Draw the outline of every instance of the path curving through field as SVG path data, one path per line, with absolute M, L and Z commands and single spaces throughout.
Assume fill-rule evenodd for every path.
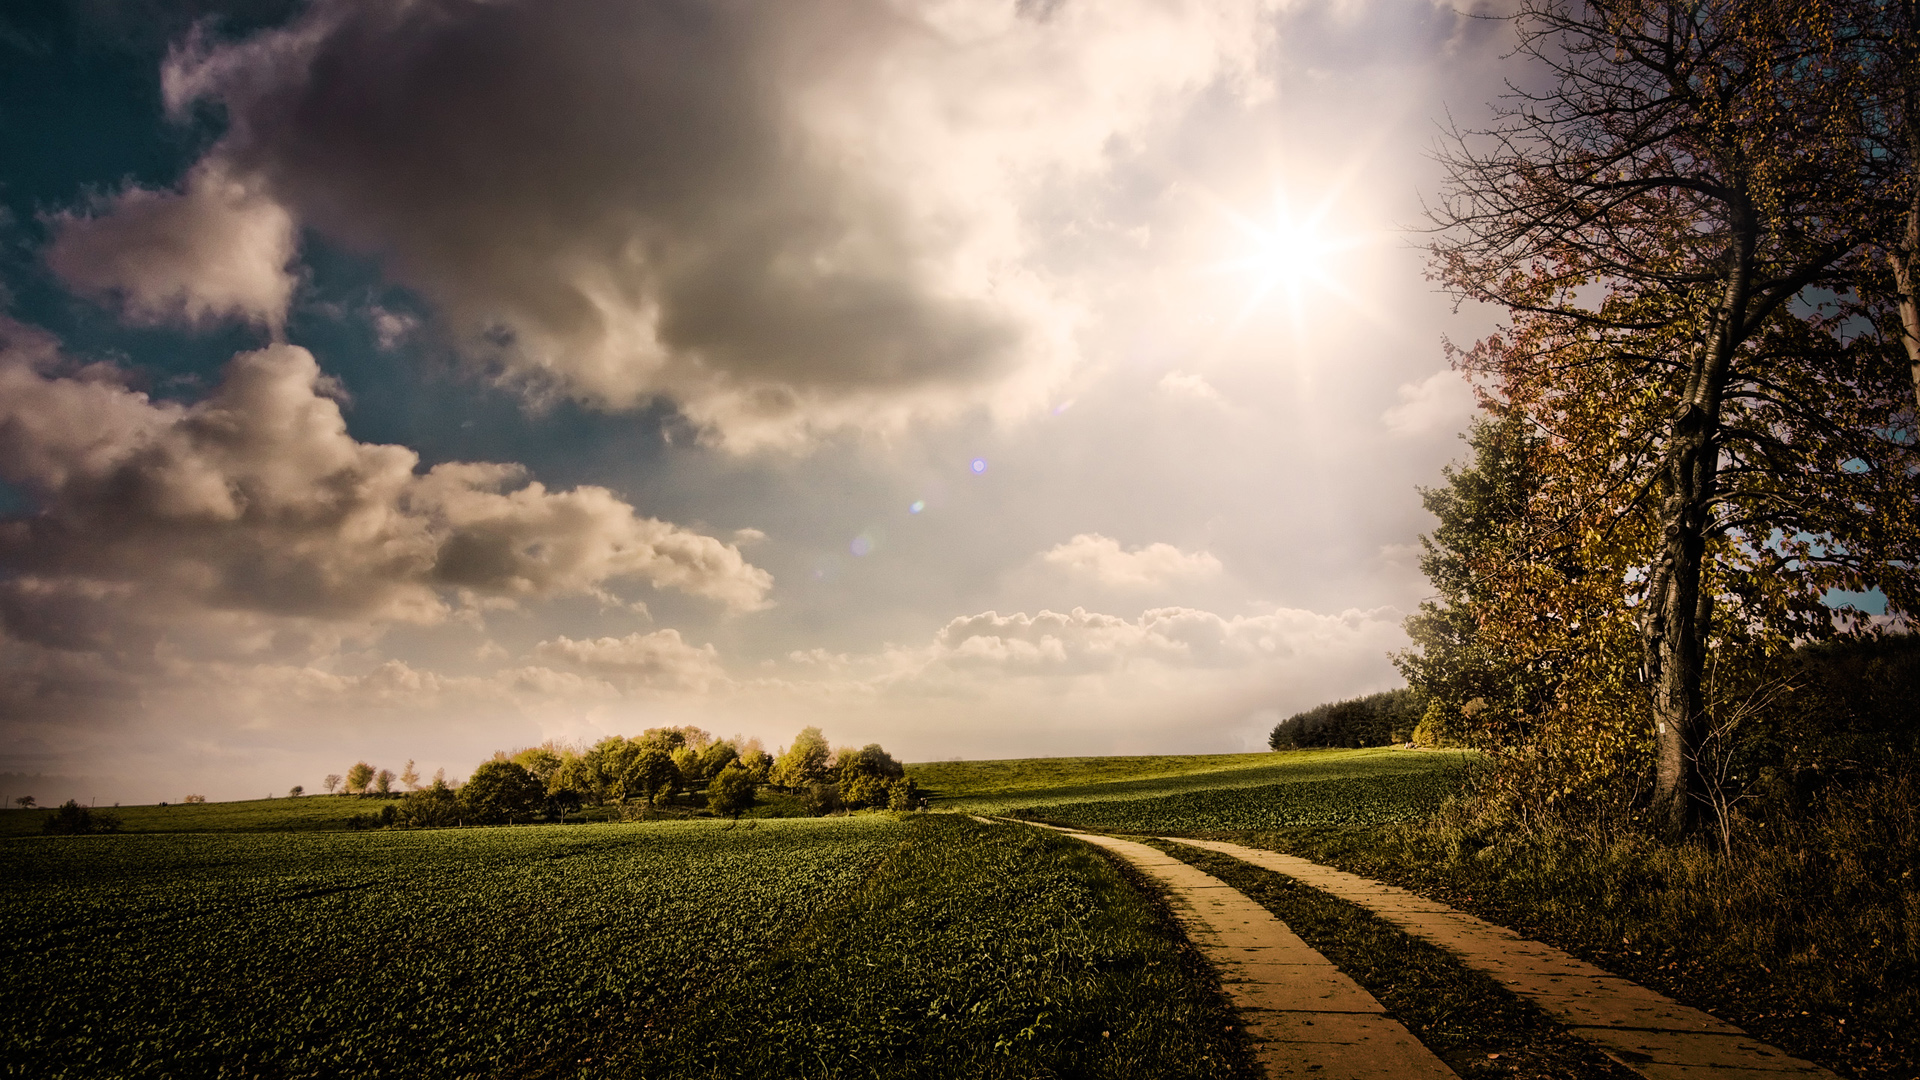
M 1366 909 L 1405 932 L 1453 952 L 1464 964 L 1488 975 L 1517 995 L 1533 1002 L 1566 1026 L 1570 1034 L 1599 1046 L 1623 1066 L 1651 1080 L 1839 1080 L 1833 1073 L 1752 1038 L 1739 1028 L 1574 957 L 1558 949 L 1411 892 L 1285 854 L 1223 842 L 1164 837 L 1159 839 L 1227 855 L 1294 879 Z
M 1317 1080 L 1457 1080 L 1456 1074 L 1420 1042 L 1373 997 L 1256 902 L 1220 880 L 1146 845 L 1100 835 L 1060 830 L 1118 855 L 1160 885 L 1185 933 L 1220 974 L 1222 986 L 1241 1017 L 1256 1056 L 1268 1078 L 1311 1077 Z

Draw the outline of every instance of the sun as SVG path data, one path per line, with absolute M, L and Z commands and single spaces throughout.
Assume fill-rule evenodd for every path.
M 1304 317 L 1306 302 L 1316 293 L 1330 293 L 1352 303 L 1355 299 L 1340 278 L 1342 255 L 1365 242 L 1363 237 L 1341 233 L 1331 220 L 1335 200 L 1327 198 L 1305 212 L 1297 212 L 1284 190 L 1276 190 L 1270 214 L 1258 218 L 1226 207 L 1221 208 L 1239 235 L 1242 254 L 1218 264 L 1216 269 L 1246 279 L 1250 288 L 1238 321 L 1244 321 L 1257 308 L 1275 296 L 1285 301 L 1296 321 Z

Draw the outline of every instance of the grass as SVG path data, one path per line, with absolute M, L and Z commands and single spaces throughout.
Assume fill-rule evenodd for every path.
M 715 988 L 688 1021 L 610 1060 L 609 1076 L 1030 1078 L 1095 1076 L 1119 1078 L 1250 1077 L 1259 1075 L 1213 978 L 1161 911 L 1088 846 L 1034 828 L 980 825 L 954 814 L 915 818 L 908 841 L 893 851 L 851 900 L 820 917 L 728 986 Z
M 1246 1076 L 1246 1055 L 1215 985 L 1157 908 L 1081 845 L 1019 826 L 982 827 L 958 815 L 868 815 L 847 818 L 735 823 L 710 821 L 358 833 L 223 833 L 16 838 L 0 842 L 0 899 L 10 913 L 0 945 L 10 976 L 1 988 L 0 1076 L 807 1076 Z
M 1045 805 L 1008 811 L 1014 816 L 1110 832 L 1135 833 L 1193 833 L 1308 826 L 1363 825 L 1402 820 L 1433 811 L 1457 784 L 1450 768 L 1436 767 L 1423 772 L 1391 772 L 1326 779 L 1299 779 L 1265 786 L 1190 791 L 1164 796 Z
M 930 763 L 909 766 L 909 771 L 941 808 L 984 814 L 1003 813 L 1014 809 L 1162 797 L 1183 793 L 1347 778 L 1427 774 L 1456 767 L 1462 755 L 1373 748 L 1356 750 L 1298 750 L 1255 754 L 1106 758 L 1025 759 L 1001 761 Z
M 0 1008 L 10 1019 L 0 1038 L 0 1075 L 49 1078 L 72 1076 L 472 1076 L 500 1074 L 605 1029 L 672 1015 L 687 997 L 743 968 L 850 894 L 907 832 L 900 821 L 871 817 L 732 828 L 718 822 L 374 833 L 193 834 L 31 838 L 0 841 L 0 900 L 8 911 Z
M 1236 842 L 1286 852 L 1422 892 L 1580 956 L 1602 967 L 1727 1019 L 1769 1042 L 1849 1076 L 1906 1080 L 1920 1072 L 1920 916 L 1920 801 L 1910 777 L 1843 794 L 1800 819 L 1752 830 L 1730 858 L 1697 844 L 1665 845 L 1628 835 L 1604 843 L 1572 835 L 1478 828 L 1457 812 L 1366 829 L 1294 829 L 1231 834 Z
M 281 798 L 187 804 L 98 807 L 94 809 L 120 818 L 122 832 L 243 832 L 345 830 L 353 815 L 378 811 L 385 801 L 371 798 L 317 795 L 298 798 Z M 39 835 L 52 808 L 28 810 L 11 809 L 0 811 L 0 837 Z
M 1333 897 L 1286 877 L 1227 856 L 1178 844 L 1150 841 L 1154 846 L 1222 880 L 1263 905 L 1310 945 L 1371 993 L 1397 1019 L 1462 1078 L 1552 1077 L 1567 1080 L 1634 1080 L 1635 1075 L 1590 1044 L 1576 1038 L 1535 1005 L 1515 996 L 1489 977 L 1466 967 L 1448 951 L 1410 936 L 1354 904 Z

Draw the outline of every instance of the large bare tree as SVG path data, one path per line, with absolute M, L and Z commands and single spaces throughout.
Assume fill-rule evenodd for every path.
M 1641 516 L 1644 563 L 1626 568 L 1622 587 L 1636 605 L 1655 751 L 1655 809 L 1665 830 L 1686 831 L 1699 803 L 1695 759 L 1707 713 L 1701 680 L 1717 605 L 1730 597 L 1705 573 L 1714 550 L 1755 570 L 1799 577 L 1802 588 L 1784 591 L 1749 573 L 1816 634 L 1818 601 L 1832 586 L 1886 588 L 1896 605 L 1912 605 L 1910 582 L 1889 580 L 1914 553 L 1912 438 L 1887 437 L 1888 351 L 1849 328 L 1831 300 L 1850 296 L 1861 252 L 1887 243 L 1886 178 L 1879 169 L 1863 27 L 1844 10 L 1813 0 L 1528 0 L 1515 17 L 1525 71 L 1489 128 L 1456 133 L 1441 154 L 1450 178 L 1433 215 L 1441 234 L 1433 249 L 1437 275 L 1456 295 L 1505 307 L 1510 328 L 1464 355 L 1511 405 L 1521 408 L 1571 456 L 1585 455 L 1594 490 L 1619 517 Z

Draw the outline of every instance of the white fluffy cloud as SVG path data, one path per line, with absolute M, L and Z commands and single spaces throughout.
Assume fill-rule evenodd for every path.
M 1380 419 L 1395 436 L 1410 437 L 1459 430 L 1476 407 L 1472 388 L 1464 376 L 1448 368 L 1437 372 L 1418 383 L 1402 384 L 1398 389 L 1399 402 L 1384 412 Z
M 132 186 L 92 205 L 86 213 L 61 213 L 50 219 L 55 237 L 46 254 L 49 265 L 71 289 L 117 303 L 131 320 L 144 323 L 177 322 L 196 325 L 227 318 L 280 326 L 297 280 L 287 267 L 295 253 L 295 226 L 290 213 L 251 182 L 234 177 L 218 159 L 208 159 L 190 172 L 178 192 Z
M 73 368 L 46 335 L 17 324 L 0 325 L 0 478 L 29 494 L 37 512 L 0 520 L 0 559 L 12 571 L 0 589 L 0 613 L 10 634 L 54 647 L 88 648 L 133 625 L 273 617 L 320 623 L 435 623 L 445 618 L 456 600 L 490 605 L 573 595 L 603 596 L 614 581 L 638 581 L 750 610 L 764 605 L 772 579 L 728 543 L 647 517 L 603 487 L 551 491 L 512 464 L 446 463 L 418 473 L 418 456 L 406 447 L 361 443 L 350 436 L 329 382 L 307 350 L 284 344 L 236 356 L 209 397 L 192 404 L 157 401 L 124 385 L 121 371 L 105 366 Z
M 533 655 L 545 663 L 574 667 L 584 672 L 647 686 L 666 686 L 703 692 L 726 678 L 716 649 L 710 644 L 698 648 L 684 641 L 677 630 L 669 628 L 649 633 L 577 641 L 565 636 L 538 644 Z
M 1158 588 L 1173 584 L 1216 577 L 1223 570 L 1220 561 L 1208 552 L 1184 552 L 1171 544 L 1157 543 L 1126 551 L 1117 540 L 1098 534 L 1079 534 L 1042 554 L 1043 562 L 1064 569 L 1073 575 L 1108 586 L 1126 588 Z
M 533 393 L 563 393 L 615 409 L 667 395 L 712 436 L 733 445 L 800 441 L 821 428 L 897 426 L 909 417 L 985 404 L 1016 410 L 1036 404 L 1073 363 L 1080 300 L 1036 260 L 1036 194 L 1100 182 L 1142 132 L 1211 88 L 1258 95 L 1257 57 L 1268 28 L 1263 4 L 1216 0 L 1113 0 L 1105 3 L 985 4 L 930 0 L 800 0 L 767 6 L 719 0 L 669 6 L 613 0 L 384 3 L 320 0 L 290 26 L 232 43 L 197 37 L 174 52 L 162 74 L 172 108 L 219 102 L 231 127 L 202 170 L 249 177 L 306 225 L 381 259 L 392 277 L 429 298 L 469 355 Z M 101 238 L 114 235 L 112 215 L 88 226 Z

